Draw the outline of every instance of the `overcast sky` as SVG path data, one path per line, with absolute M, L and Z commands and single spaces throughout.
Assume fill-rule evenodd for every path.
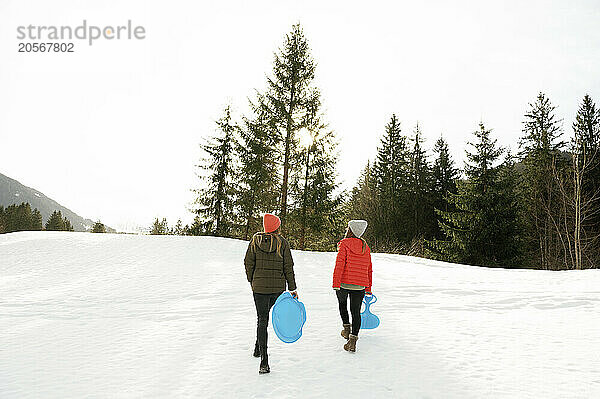
M 463 165 L 465 144 L 481 119 L 492 130 L 501 144 L 515 148 L 521 132 L 522 116 L 539 91 L 544 91 L 555 105 L 568 133 L 579 102 L 587 92 L 600 104 L 600 1 L 413 1 L 409 2 L 243 1 L 104 1 L 100 2 L 0 0 L 0 172 L 40 191 L 84 217 L 99 219 L 113 227 L 149 226 L 154 217 L 167 217 L 171 224 L 181 217 L 187 223 L 193 218 L 187 210 L 194 195 L 189 191 L 198 185 L 194 170 L 201 153 L 197 144 L 216 131 L 214 122 L 229 101 L 238 114 L 246 110 L 247 96 L 265 87 L 265 74 L 271 71 L 272 56 L 293 23 L 301 22 L 318 65 L 317 78 L 328 122 L 340 140 L 339 178 L 347 188 L 352 186 L 367 160 L 373 159 L 386 122 L 396 112 L 405 133 L 412 133 L 417 120 L 424 133 L 428 150 L 442 133 L 448 141 L 459 166 Z M 82 19 L 99 26 L 126 24 L 129 19 L 145 28 L 147 38 L 141 41 L 99 41 L 90 46 L 77 40 L 74 54 L 39 53 L 35 54 L 17 53 L 17 25 L 81 25 Z

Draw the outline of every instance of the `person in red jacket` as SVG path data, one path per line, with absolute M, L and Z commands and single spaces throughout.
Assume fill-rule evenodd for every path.
M 355 352 L 361 322 L 360 309 L 365 294 L 371 295 L 372 277 L 372 265 L 370 253 L 370 249 L 365 240 L 361 238 L 367 227 L 367 222 L 363 220 L 350 220 L 348 226 L 345 237 L 338 244 L 338 252 L 333 277 L 333 287 L 336 292 L 339 305 L 339 309 L 343 324 L 342 337 L 348 340 L 343 349 L 350 352 Z M 350 324 L 347 305 L 348 297 L 350 298 L 350 312 L 352 316 L 352 324 Z

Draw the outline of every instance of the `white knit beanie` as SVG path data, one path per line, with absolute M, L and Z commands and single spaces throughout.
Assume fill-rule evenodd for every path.
M 354 235 L 355 237 L 359 238 L 362 236 L 366 229 L 368 224 L 367 221 L 363 220 L 352 220 L 348 222 L 348 226 Z

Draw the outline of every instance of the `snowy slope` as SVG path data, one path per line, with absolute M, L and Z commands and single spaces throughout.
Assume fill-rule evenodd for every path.
M 343 352 L 335 297 L 330 287 L 334 253 L 294 252 L 300 297 L 309 315 L 301 340 L 291 345 L 279 342 L 269 326 L 271 375 L 258 376 L 258 361 L 251 356 L 255 335 L 255 310 L 241 262 L 247 243 L 230 239 L 47 232 L 28 232 L 0 235 L 0 398 L 163 397 L 257 398 L 312 397 L 339 398 L 600 398 L 600 271 L 567 272 L 511 271 L 453 265 L 396 255 L 374 255 L 374 291 L 380 300 L 372 309 L 383 321 L 377 330 L 361 332 L 356 355 Z

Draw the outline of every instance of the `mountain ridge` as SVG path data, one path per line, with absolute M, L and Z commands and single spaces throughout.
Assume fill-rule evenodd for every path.
M 75 231 L 83 232 L 91 230 L 95 222 L 90 219 L 84 218 L 56 201 L 48 197 L 40 191 L 31 187 L 26 186 L 18 181 L 0 173 L 0 205 L 7 207 L 11 205 L 18 205 L 24 202 L 29 203 L 32 209 L 37 208 L 42 215 L 43 223 L 45 223 L 54 211 L 60 211 L 72 224 Z

